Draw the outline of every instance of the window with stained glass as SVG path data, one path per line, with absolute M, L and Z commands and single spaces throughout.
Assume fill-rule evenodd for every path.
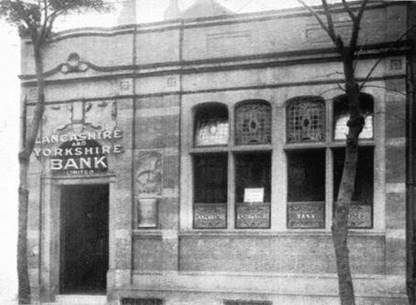
M 235 141 L 237 145 L 269 144 L 271 143 L 271 107 L 267 102 L 261 101 L 249 101 L 239 104 L 235 109 Z
M 290 101 L 287 110 L 287 142 L 319 142 L 325 140 L 325 106 L 324 102 L 321 98 L 313 97 L 301 97 Z
M 348 131 L 347 124 L 349 117 L 349 110 L 347 96 L 342 95 L 335 98 L 332 105 L 333 125 L 329 127 L 325 119 L 327 105 L 330 110 L 330 104 L 326 105 L 321 97 L 298 97 L 288 101 L 286 112 L 287 116 L 287 142 L 286 146 L 287 166 L 287 227 L 293 229 L 310 229 L 325 228 L 325 222 L 326 208 L 331 206 L 326 195 L 330 190 L 334 194 L 333 203 L 336 201 L 342 175 L 345 152 L 345 143 L 336 140 L 345 140 Z M 350 210 L 349 221 L 349 227 L 359 229 L 373 227 L 373 214 L 374 152 L 373 133 L 373 98 L 367 94 L 360 94 L 360 108 L 365 120 L 365 126 L 359 138 L 364 140 L 359 150 L 359 155 L 353 200 Z
M 233 135 L 229 137 L 229 118 L 227 105 L 217 103 L 207 103 L 196 107 L 194 118 L 193 153 L 193 229 L 217 229 L 230 227 L 238 229 L 266 229 L 271 227 L 271 135 L 271 105 L 264 100 L 249 100 L 237 103 L 235 107 L 230 107 L 234 123 Z M 259 145 L 254 153 L 252 149 L 253 145 Z M 227 201 L 234 198 L 233 206 Z M 227 215 L 232 215 L 233 219 L 229 221 Z M 227 195 L 233 192 L 232 196 Z M 235 141 L 230 141 L 231 137 Z

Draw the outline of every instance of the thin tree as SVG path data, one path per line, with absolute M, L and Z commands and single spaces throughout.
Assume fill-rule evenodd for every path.
M 359 83 L 355 75 L 356 55 L 359 50 L 358 41 L 361 20 L 369 0 L 362 0 L 356 9 L 348 4 L 346 0 L 342 0 L 342 4 L 345 11 L 351 21 L 351 35 L 346 42 L 337 31 L 334 25 L 331 9 L 326 0 L 321 0 L 323 16 L 302 0 L 298 0 L 315 18 L 318 22 L 320 26 L 328 35 L 341 59 L 345 84 L 344 90 L 347 98 L 350 118 L 347 123 L 348 131 L 346 138 L 345 158 L 343 168 L 342 176 L 335 204 L 331 229 L 333 242 L 335 250 L 336 263 L 338 278 L 339 293 L 341 305 L 355 305 L 355 298 L 349 258 L 349 250 L 347 242 L 348 236 L 348 217 L 354 189 L 357 168 L 359 136 L 365 124 L 365 120 L 360 110 L 360 93 L 364 84 L 369 78 L 372 72 L 371 70 L 363 83 Z
M 18 298 L 19 304 L 29 304 L 31 300 L 31 295 L 28 271 L 27 240 L 28 200 L 29 195 L 28 182 L 28 172 L 30 163 L 30 159 L 41 124 L 45 106 L 45 82 L 43 60 L 43 52 L 51 37 L 54 24 L 57 18 L 68 13 L 79 12 L 85 9 L 102 10 L 109 8 L 102 0 L 0 0 L 0 17 L 4 18 L 10 23 L 17 26 L 19 34 L 22 38 L 29 38 L 32 44 L 36 75 L 37 89 L 37 97 L 36 104 L 33 111 L 32 120 L 28 130 L 23 132 L 24 137 L 21 141 L 21 145 L 18 156 L 19 166 L 18 210 L 18 245 L 17 254 L 18 288 Z

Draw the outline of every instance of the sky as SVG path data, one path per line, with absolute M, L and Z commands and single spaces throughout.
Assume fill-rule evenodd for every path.
M 17 291 L 16 268 L 17 211 L 17 191 L 18 171 L 17 156 L 19 140 L 19 82 L 18 78 L 20 62 L 20 43 L 15 29 L 0 19 L 0 75 L 1 99 L 0 122 L 0 167 L 2 171 L 0 187 L 0 244 L 2 248 L 0 252 L 0 305 L 6 305 L 13 304 Z M 267 10 L 297 6 L 296 0 L 218 0 L 226 7 L 237 13 Z M 104 15 L 74 16 L 70 18 L 65 18 L 57 24 L 57 28 L 62 30 L 68 28 L 90 26 L 112 26 L 116 24 L 117 14 L 120 8 L 119 0 L 111 0 L 116 2 L 114 11 L 110 14 Z M 137 22 L 149 22 L 162 20 L 163 12 L 167 6 L 169 0 L 137 0 L 139 9 Z M 196 0 L 179 0 L 180 9 L 186 9 Z

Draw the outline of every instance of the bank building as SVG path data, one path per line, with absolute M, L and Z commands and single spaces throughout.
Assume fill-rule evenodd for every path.
M 192 305 L 338 305 L 338 286 L 331 232 L 333 209 L 343 165 L 347 114 L 346 98 L 340 87 L 342 66 L 330 40 L 311 14 L 304 8 L 237 14 L 213 0 L 197 0 L 183 12 L 172 0 L 162 22 L 136 24 L 136 1 L 125 1 L 120 25 L 112 28 L 82 28 L 57 33 L 45 49 L 46 107 L 41 130 L 31 159 L 28 246 L 30 278 L 34 301 L 53 304 Z M 361 135 L 356 186 L 349 218 L 349 245 L 357 305 L 407 305 L 406 280 L 414 270 L 408 244 L 414 233 L 410 220 L 414 207 L 414 129 L 416 6 L 413 2 L 369 2 L 362 21 L 359 43 L 361 47 L 356 73 L 361 80 L 379 60 L 360 96 L 360 105 L 366 124 Z M 28 125 L 36 102 L 36 86 L 32 47 L 28 41 L 23 41 L 21 78 L 23 115 Z M 341 35 L 349 36 L 351 23 L 341 4 L 333 4 L 334 24 Z

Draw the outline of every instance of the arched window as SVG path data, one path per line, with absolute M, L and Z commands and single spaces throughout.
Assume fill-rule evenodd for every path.
M 229 134 L 228 110 L 226 106 L 222 104 L 213 102 L 200 105 L 195 109 L 194 122 L 194 146 L 203 150 L 199 153 L 194 155 L 193 159 L 194 193 L 194 216 L 193 227 L 201 229 L 212 228 L 225 228 L 227 216 L 227 196 L 228 158 L 226 153 L 222 152 L 206 153 L 203 148 L 208 147 L 223 146 L 228 144 Z
M 287 226 L 292 229 L 319 228 L 324 228 L 326 211 L 329 206 L 328 201 L 336 201 L 342 175 L 343 165 L 345 157 L 345 140 L 348 130 L 347 123 L 349 116 L 348 100 L 345 94 L 334 99 L 332 117 L 333 126 L 329 126 L 326 121 L 326 106 L 324 100 L 320 97 L 308 96 L 296 97 L 288 101 L 286 112 L 287 116 L 287 142 L 285 146 L 287 159 L 287 205 Z M 367 94 L 360 94 L 360 108 L 365 120 L 365 125 L 360 137 L 360 143 L 355 188 L 349 218 L 349 227 L 354 228 L 371 228 L 373 224 L 372 218 L 373 208 L 374 159 L 373 124 L 373 98 Z M 333 199 L 329 199 L 325 195 L 332 191 Z
M 361 93 L 359 97 L 360 101 L 359 107 L 365 121 L 363 129 L 359 135 L 360 143 L 355 184 L 352 202 L 350 208 L 349 226 L 355 228 L 371 228 L 373 224 L 372 214 L 373 216 L 374 168 L 374 148 L 370 141 L 374 136 L 373 125 L 374 103 L 373 97 L 369 94 Z M 335 141 L 345 140 L 348 129 L 347 123 L 350 116 L 347 95 L 342 95 L 334 98 L 333 115 L 334 119 L 333 132 L 333 137 Z M 343 167 L 345 156 L 345 148 L 338 148 L 334 147 L 332 150 L 333 162 L 333 173 L 334 201 L 336 201 L 341 180 Z
M 235 109 L 235 141 L 236 145 L 271 144 L 271 106 L 267 102 L 260 100 L 256 100 L 254 101 L 248 101 L 238 104 Z
M 325 140 L 325 105 L 323 99 L 319 97 L 308 96 L 306 97 L 300 97 L 290 100 L 287 107 L 287 142 L 319 142 Z
M 271 107 L 268 102 L 261 100 L 248 100 L 237 103 L 235 107 L 231 109 L 233 115 L 229 116 L 227 107 L 219 103 L 206 103 L 196 107 L 194 113 L 194 127 L 192 159 L 193 171 L 193 229 L 213 229 L 226 228 L 232 224 L 228 220 L 227 215 L 233 215 L 234 219 L 232 226 L 237 229 L 265 229 L 270 228 L 271 206 Z M 234 134 L 229 136 L 229 117 L 234 119 Z M 252 150 L 252 145 L 260 145 L 256 151 Z M 232 205 L 228 202 L 231 197 L 233 201 Z
M 201 105 L 197 108 L 195 113 L 194 128 L 194 146 L 201 146 L 226 145 L 228 142 L 229 128 L 228 115 L 228 111 L 226 106 L 222 104 L 218 103 L 209 103 Z
M 346 136 L 348 132 L 347 122 L 349 118 L 349 110 L 347 96 L 345 95 L 341 95 L 334 99 L 334 140 L 345 140 Z M 362 131 L 359 136 L 360 139 L 373 139 L 373 109 L 374 105 L 372 96 L 367 94 L 362 93 L 360 96 L 360 109 L 365 121 L 364 127 Z

